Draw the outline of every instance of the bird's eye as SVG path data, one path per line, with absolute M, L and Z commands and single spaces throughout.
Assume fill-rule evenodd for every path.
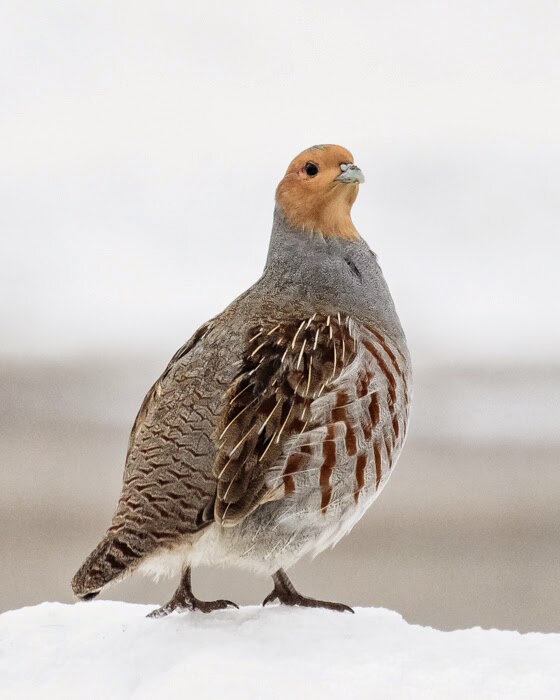
M 315 163 L 309 162 L 305 164 L 305 170 L 306 174 L 310 177 L 314 177 L 318 172 L 319 171 L 318 167 Z

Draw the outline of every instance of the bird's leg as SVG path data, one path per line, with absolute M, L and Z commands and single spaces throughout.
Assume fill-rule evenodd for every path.
M 354 612 L 352 608 L 344 604 L 318 600 L 306 597 L 297 592 L 284 570 L 281 568 L 273 574 L 274 588 L 272 592 L 267 596 L 263 602 L 263 606 L 276 600 L 285 605 L 318 608 L 324 608 L 341 612 Z
M 196 610 L 207 613 L 220 609 L 231 607 L 239 608 L 236 604 L 227 600 L 203 601 L 196 598 L 192 592 L 191 579 L 191 569 L 189 565 L 185 570 L 183 574 L 179 585 L 169 602 L 163 606 L 149 613 L 146 617 L 153 618 L 163 617 L 174 611 Z

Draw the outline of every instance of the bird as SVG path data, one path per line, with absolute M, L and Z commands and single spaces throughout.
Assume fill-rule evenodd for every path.
M 202 325 L 173 357 L 145 397 L 131 430 L 121 494 L 109 529 L 72 579 L 73 592 L 81 600 L 93 599 L 104 588 L 135 571 L 156 576 L 177 574 L 181 581 L 169 602 L 151 612 L 149 617 L 162 617 L 174 611 L 209 611 L 238 606 L 230 600 L 204 601 L 193 595 L 191 569 L 199 565 L 238 567 L 273 578 L 273 589 L 263 602 L 353 612 L 347 604 L 314 599 L 298 592 L 285 571 L 307 554 L 314 556 L 337 543 L 357 523 L 387 483 L 403 446 L 408 427 L 412 388 L 411 361 L 406 339 L 376 255 L 355 228 L 350 214 L 364 176 L 348 150 L 338 145 L 315 145 L 294 157 L 277 188 L 269 248 L 262 277 L 219 314 Z

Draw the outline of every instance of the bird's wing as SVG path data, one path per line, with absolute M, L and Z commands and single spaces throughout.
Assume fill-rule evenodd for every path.
M 289 491 L 289 480 L 278 478 L 285 466 L 290 447 L 299 434 L 307 430 L 314 403 L 329 393 L 335 398 L 341 376 L 356 357 L 356 348 L 349 321 L 339 316 L 315 315 L 309 318 L 278 322 L 270 321 L 257 325 L 248 338 L 241 367 L 228 390 L 223 404 L 221 424 L 216 435 L 218 446 L 214 467 L 217 489 L 214 518 L 224 526 L 236 525 L 262 503 L 282 497 Z M 340 398 L 343 404 L 347 399 L 342 391 Z
M 197 330 L 175 353 L 172 357 L 161 375 L 152 386 L 147 393 L 143 401 L 136 417 L 130 435 L 126 463 L 129 464 L 129 460 L 137 435 L 151 408 L 153 408 L 162 392 L 162 389 L 165 381 L 176 364 L 183 358 L 202 340 L 203 340 L 215 323 L 213 318 L 197 329 Z
M 213 520 L 213 507 L 216 483 L 212 473 L 216 450 L 214 436 L 223 396 L 235 374 L 235 360 L 226 339 L 231 336 L 227 325 L 220 316 L 203 325 L 174 356 L 161 376 L 146 395 L 131 432 L 121 494 L 110 532 L 126 529 L 138 535 L 138 548 L 145 552 L 176 541 L 181 536 L 198 531 Z

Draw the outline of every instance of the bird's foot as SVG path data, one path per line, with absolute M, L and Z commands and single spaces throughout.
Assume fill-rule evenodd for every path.
M 192 592 L 191 581 L 191 570 L 188 566 L 184 571 L 179 585 L 173 596 L 169 602 L 163 606 L 153 611 L 146 616 L 149 618 L 159 618 L 164 617 L 175 611 L 181 612 L 186 611 L 199 611 L 207 613 L 217 610 L 231 607 L 238 608 L 239 606 L 233 602 L 228 600 L 203 601 L 196 598 Z
M 341 603 L 337 603 L 309 598 L 298 593 L 284 571 L 281 568 L 273 577 L 275 586 L 273 590 L 265 599 L 262 604 L 264 606 L 277 600 L 281 604 L 291 606 L 295 606 L 313 608 L 323 608 L 340 612 L 349 612 L 354 613 L 353 609 L 349 606 Z
M 349 606 L 345 604 L 319 600 L 307 597 L 297 593 L 294 595 L 279 595 L 277 591 L 273 590 L 265 599 L 262 604 L 264 606 L 277 600 L 283 605 L 316 608 L 323 608 L 340 612 L 349 612 L 354 613 L 354 610 Z
M 165 605 L 153 611 L 146 616 L 149 618 L 159 618 L 164 617 L 175 611 L 179 612 L 190 611 L 200 611 L 205 613 L 209 613 L 216 610 L 230 608 L 228 607 L 238 608 L 239 606 L 232 601 L 226 600 L 203 601 L 193 597 L 192 598 L 181 600 L 173 598 Z

